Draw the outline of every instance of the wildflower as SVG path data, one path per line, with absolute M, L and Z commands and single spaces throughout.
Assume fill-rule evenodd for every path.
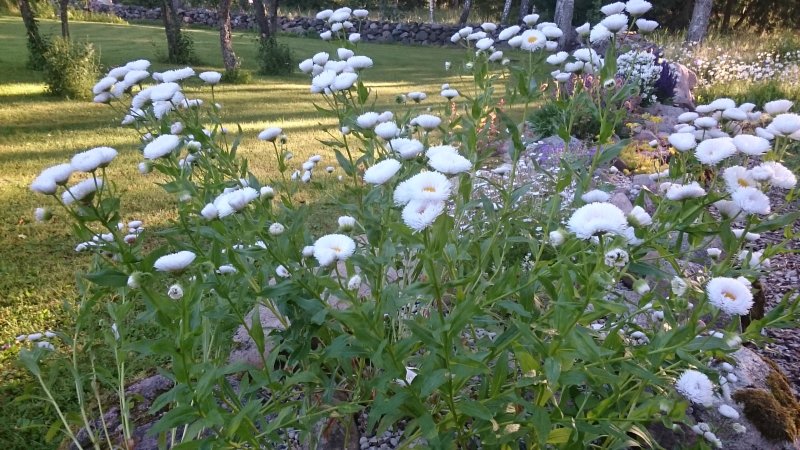
M 670 285 L 672 292 L 677 296 L 683 296 L 688 288 L 687 282 L 683 279 L 676 276 L 672 278 Z
M 280 223 L 276 222 L 272 224 L 271 224 L 269 228 L 269 233 L 273 236 L 278 236 L 284 233 L 285 229 L 285 227 Z
M 352 69 L 357 71 L 360 70 L 372 67 L 373 65 L 373 60 L 366 56 L 361 56 L 357 55 L 351 57 L 347 59 L 347 63 Z
M 770 142 L 762 137 L 744 134 L 740 134 L 732 138 L 733 139 L 733 143 L 738 150 L 743 153 L 752 156 L 759 156 L 769 151 L 771 146 Z
M 800 115 L 791 113 L 785 113 L 775 116 L 768 128 L 773 129 L 783 135 L 790 135 L 800 130 Z
M 492 38 L 486 37 L 477 41 L 475 45 L 477 49 L 482 50 L 487 50 L 494 45 L 494 41 Z
M 426 130 L 432 130 L 436 128 L 440 125 L 442 120 L 438 117 L 433 115 L 427 114 L 422 114 L 411 120 L 411 124 L 419 126 Z
M 180 146 L 180 137 L 170 134 L 165 134 L 156 138 L 146 145 L 143 151 L 143 156 L 147 159 L 152 160 L 167 156 Z
M 315 18 L 319 20 L 328 20 L 333 13 L 333 10 L 329 9 L 328 9 L 321 11 L 316 14 Z
M 457 153 L 439 152 L 432 155 L 428 154 L 428 163 L 433 169 L 443 173 L 452 175 L 468 171 L 472 168 L 472 163 L 466 158 Z
M 370 184 L 379 185 L 383 184 L 395 175 L 401 169 L 401 163 L 394 159 L 386 159 L 372 166 L 364 172 L 364 181 Z
M 137 167 L 140 174 L 146 174 L 151 172 L 152 170 L 152 163 L 148 161 L 144 161 L 146 162 L 140 162 Z
M 70 163 L 72 167 L 75 171 L 88 172 L 93 172 L 99 168 L 106 167 L 117 155 L 117 151 L 109 147 L 98 147 L 77 154 L 73 157 Z
M 345 72 L 336 76 L 334 81 L 331 86 L 332 91 L 341 91 L 350 89 L 355 83 L 358 77 L 356 73 L 349 72 Z
M 559 65 L 563 63 L 568 57 L 570 55 L 566 52 L 562 51 L 558 52 L 558 53 L 548 56 L 546 60 L 547 63 L 553 65 Z
M 168 290 L 167 294 L 171 299 L 175 300 L 179 300 L 184 296 L 184 292 L 182 287 L 181 285 L 176 283 L 176 284 L 171 285 Z
M 183 80 L 191 77 L 195 75 L 194 70 L 189 67 L 182 68 L 184 69 L 169 70 L 161 73 L 162 82 L 167 83 Z
M 541 29 L 541 32 L 549 39 L 558 39 L 563 36 L 563 31 L 557 27 L 549 26 Z
M 361 39 L 361 34 L 359 33 L 351 33 L 348 38 L 349 42 L 354 44 L 359 42 Z
M 49 208 L 43 207 L 37 207 L 34 212 L 34 217 L 37 222 L 44 222 L 49 220 L 52 216 L 52 212 Z
M 732 193 L 732 199 L 745 213 L 754 214 L 766 215 L 770 213 L 770 202 L 768 197 L 758 189 L 753 187 L 743 187 Z
M 276 269 L 276 275 L 277 275 L 282 278 L 287 278 L 291 276 L 290 272 L 288 270 L 285 266 L 281 265 L 279 265 Z
M 635 23 L 639 32 L 644 34 L 653 32 L 660 24 L 656 21 L 640 18 L 635 21 Z
M 714 203 L 714 205 L 719 212 L 725 217 L 730 218 L 734 218 L 741 212 L 741 208 L 734 201 L 726 200 L 720 200 Z
M 607 28 L 601 24 L 596 24 L 592 29 L 589 35 L 589 39 L 592 44 L 594 44 L 608 40 L 614 34 Z
M 365 9 L 357 9 L 352 12 L 352 13 L 356 18 L 363 19 L 367 17 L 369 12 Z
M 757 233 L 747 232 L 746 234 L 744 229 L 735 228 L 731 230 L 735 237 L 740 238 L 744 236 L 745 240 L 750 241 L 755 241 L 760 239 L 761 235 Z
M 721 256 L 722 252 L 719 248 L 711 247 L 713 248 L 708 248 L 706 251 L 707 255 L 712 258 L 718 258 Z
M 540 49 L 544 47 L 547 41 L 547 37 L 541 32 L 537 30 L 528 30 L 523 32 L 521 36 L 521 42 L 520 49 L 532 52 Z
M 316 89 L 318 93 L 323 91 L 331 86 L 335 80 L 337 75 L 335 71 L 329 70 L 324 70 L 319 74 L 313 77 L 312 82 L 312 89 Z
M 298 68 L 299 66 L 300 71 L 307 74 L 311 72 L 313 70 L 314 64 L 312 59 L 308 58 L 299 63 Z
M 402 218 L 404 223 L 416 232 L 422 231 L 433 223 L 438 216 L 443 212 L 445 205 L 444 201 L 411 200 L 404 208 L 402 212 Z
M 213 71 L 207 71 L 199 74 L 199 78 L 207 84 L 211 85 L 215 85 L 219 83 L 221 79 L 221 73 Z
M 622 13 L 625 9 L 626 5 L 622 2 L 615 2 L 601 7 L 600 9 L 603 14 L 607 16 Z
M 58 185 L 65 185 L 68 181 L 74 170 L 72 164 L 68 163 L 63 163 L 44 169 L 37 178 L 42 183 Z M 56 192 L 54 188 L 52 192 Z
M 687 185 L 677 184 L 671 184 L 667 190 L 666 196 L 669 200 L 678 201 L 693 198 L 697 198 L 706 195 L 705 191 L 697 182 L 693 182 Z
M 628 220 L 633 224 L 641 227 L 648 226 L 652 224 L 652 217 L 640 206 L 635 206 L 628 215 Z
M 64 192 L 62 194 L 62 201 L 66 206 L 76 201 L 90 200 L 93 194 L 103 186 L 103 181 L 100 177 L 96 179 L 90 179 L 84 180 L 70 187 Z
M 36 347 L 44 349 L 50 351 L 55 351 L 55 347 L 49 342 L 45 341 L 41 341 L 36 343 Z
M 619 13 L 617 14 L 613 14 L 608 16 L 601 21 L 600 25 L 604 26 L 609 32 L 613 33 L 617 33 L 623 31 L 627 28 L 628 18 L 626 15 Z
M 338 219 L 339 231 L 350 231 L 355 227 L 356 219 L 350 216 L 340 216 Z
M 768 132 L 765 128 L 759 127 L 758 126 L 755 130 L 757 136 L 761 137 L 768 140 L 773 140 L 775 137 L 775 135 L 769 131 Z
M 687 399 L 693 403 L 705 406 L 712 404 L 713 400 L 713 385 L 710 379 L 704 374 L 698 371 L 689 369 L 684 372 L 679 378 L 676 383 L 676 390 Z
M 176 83 L 172 82 L 165 82 L 152 87 L 150 93 L 150 100 L 155 103 L 156 102 L 167 102 L 171 101 L 180 90 L 180 86 Z
M 753 296 L 749 288 L 736 279 L 725 277 L 717 277 L 711 279 L 706 287 L 706 292 L 710 303 L 724 312 L 731 315 L 747 315 L 753 304 Z
M 332 39 L 332 32 L 330 31 L 324 31 L 319 34 L 320 38 L 324 41 L 328 41 Z
M 730 419 L 734 420 L 738 420 L 740 416 L 738 412 L 733 408 L 728 405 L 724 404 L 719 406 L 718 410 L 721 415 Z
M 538 22 L 540 16 L 537 14 L 528 14 L 523 17 L 523 22 L 528 26 L 532 26 Z
M 131 274 L 130 274 L 127 280 L 127 286 L 131 289 L 137 289 L 140 287 L 141 283 L 142 273 L 140 272 L 135 272 Z
M 374 130 L 377 135 L 382 138 L 388 140 L 394 138 L 397 134 L 399 130 L 397 126 L 394 122 L 384 122 L 375 126 Z
M 520 27 L 518 25 L 514 25 L 504 29 L 500 32 L 498 36 L 498 40 L 502 41 L 506 41 L 517 35 L 520 31 Z
M 459 96 L 458 90 L 454 89 L 445 89 L 441 91 L 440 95 L 443 97 L 448 98 L 446 99 L 451 100 L 454 98 Z
M 775 187 L 786 189 L 791 189 L 795 187 L 797 183 L 797 178 L 793 173 L 779 162 L 769 161 L 761 164 L 759 167 L 770 174 L 768 180 L 769 184 Z M 755 171 L 756 167 L 752 170 Z
M 763 250 L 759 251 L 752 251 L 742 250 L 738 256 L 738 260 L 743 263 L 749 268 L 758 270 L 762 268 L 769 268 L 771 265 L 769 258 L 763 258 Z
M 695 156 L 702 164 L 711 165 L 715 165 L 724 159 L 733 155 L 738 151 L 731 138 L 723 137 L 704 140 L 698 144 L 695 150 Z
M 602 202 L 607 202 L 610 198 L 609 194 L 603 191 L 597 189 L 584 193 L 581 197 L 582 200 L 587 203 Z
M 193 252 L 185 250 L 165 255 L 157 259 L 154 263 L 154 267 L 157 271 L 166 272 L 180 272 L 185 269 L 195 260 L 196 256 Z
M 346 235 L 336 234 L 330 234 L 320 238 L 314 243 L 313 250 L 313 255 L 321 266 L 326 266 L 336 261 L 343 261 L 347 259 L 354 253 L 356 246 L 355 241 Z
M 212 220 L 218 217 L 218 211 L 216 206 L 212 203 L 209 203 L 204 206 L 200 212 L 200 215 L 204 218 L 208 220 Z
M 433 202 L 442 202 L 448 199 L 451 193 L 452 185 L 445 175 L 438 172 L 422 172 L 400 183 L 396 188 L 394 192 L 394 203 L 399 206 L 405 205 L 413 200 Z
M 736 165 L 738 166 L 731 166 L 724 169 L 723 174 L 723 178 L 725 181 L 728 192 L 732 193 L 741 188 L 746 187 L 758 187 L 758 184 L 752 176 L 751 172 L 744 167 Z
M 360 285 L 361 285 L 362 281 L 361 277 L 358 275 L 354 275 L 349 279 L 347 284 L 347 288 L 351 290 L 355 290 L 359 289 Z
M 629 259 L 629 255 L 625 250 L 618 248 L 609 251 L 605 253 L 604 260 L 605 264 L 610 267 L 614 267 L 621 268 L 628 264 Z
M 596 235 L 605 233 L 622 234 L 627 226 L 627 221 L 623 212 L 616 206 L 610 203 L 591 203 L 581 207 L 573 213 L 568 222 L 567 229 L 581 239 L 588 239 Z
M 786 113 L 790 110 L 793 105 L 792 101 L 784 99 L 766 102 L 763 108 L 766 113 L 774 116 L 778 114 Z

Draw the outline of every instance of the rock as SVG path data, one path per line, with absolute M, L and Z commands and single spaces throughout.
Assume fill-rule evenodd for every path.
M 617 190 L 612 193 L 608 202 L 616 206 L 626 214 L 630 213 L 633 208 L 633 206 L 625 191 L 623 190 Z
M 249 325 L 251 324 L 256 313 L 258 313 L 265 338 L 263 355 L 260 355 L 256 344 L 249 332 L 244 325 L 240 325 L 233 337 L 234 345 L 228 359 L 229 363 L 242 362 L 261 368 L 275 345 L 269 335 L 274 330 L 284 330 L 285 327 L 281 319 L 279 319 L 271 309 L 263 305 L 259 305 L 249 313 L 246 319 Z
M 674 66 L 677 77 L 677 82 L 674 91 L 673 103 L 677 106 L 682 106 L 693 110 L 695 106 L 692 91 L 697 84 L 697 76 L 694 72 L 683 65 L 676 62 Z
M 425 31 L 420 31 L 415 35 L 415 39 L 419 41 L 424 41 L 428 39 L 428 33 Z
M 633 176 L 631 186 L 638 186 L 645 187 L 654 192 L 656 188 L 656 184 L 654 180 L 652 180 L 648 174 L 638 174 Z
M 364 438 L 361 437 L 353 416 L 344 416 L 346 417 L 330 418 L 321 420 L 315 425 L 308 442 L 302 445 L 302 450 L 357 450 L 365 448 L 361 442 Z
M 644 111 L 654 116 L 660 117 L 661 121 L 658 125 L 658 132 L 668 134 L 673 132 L 675 127 L 678 123 L 678 116 L 687 111 L 684 108 L 676 106 L 665 105 L 657 103 L 644 108 Z M 655 134 L 650 139 L 656 139 Z

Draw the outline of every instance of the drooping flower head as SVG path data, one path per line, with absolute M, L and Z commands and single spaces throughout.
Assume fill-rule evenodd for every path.
M 585 205 L 576 210 L 570 218 L 567 224 L 567 229 L 581 239 L 589 239 L 595 235 L 608 233 L 622 235 L 628 226 L 627 220 L 623 212 L 616 206 L 610 203 L 601 203 L 598 202 Z
M 154 268 L 158 271 L 165 272 L 179 272 L 185 270 L 196 258 L 196 254 L 190 251 L 181 251 L 165 255 L 157 259 L 154 264 Z

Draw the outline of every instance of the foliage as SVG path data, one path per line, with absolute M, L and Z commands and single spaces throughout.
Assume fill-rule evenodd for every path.
M 252 78 L 252 74 L 249 70 L 243 69 L 240 67 L 236 67 L 235 69 L 229 70 L 224 71 L 222 77 L 222 81 L 226 83 L 233 84 L 247 84 L 251 82 Z
M 93 97 L 91 90 L 99 72 L 99 61 L 92 44 L 76 42 L 60 38 L 54 38 L 50 42 L 46 51 L 43 56 L 44 60 L 44 78 L 49 94 L 74 99 L 85 99 Z
M 279 43 L 273 35 L 268 37 L 259 39 L 258 60 L 260 69 L 259 73 L 263 75 L 288 75 L 292 73 L 295 65 L 294 58 L 290 48 L 287 45 Z
M 51 44 L 49 40 L 41 35 L 38 29 L 38 20 L 34 17 L 30 24 L 26 34 L 27 38 L 26 44 L 28 51 L 28 57 L 27 66 L 34 70 L 44 70 L 46 66 L 46 58 L 45 56 Z

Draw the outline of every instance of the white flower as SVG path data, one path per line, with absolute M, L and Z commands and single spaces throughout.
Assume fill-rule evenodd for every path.
M 365 171 L 364 176 L 364 181 L 370 184 L 379 185 L 383 184 L 394 176 L 401 168 L 401 163 L 394 159 L 386 159 L 372 166 Z
M 698 113 L 694 112 L 687 112 L 680 114 L 678 117 L 678 121 L 681 123 L 685 123 L 692 122 L 698 118 L 699 117 Z
M 216 206 L 212 203 L 209 203 L 204 206 L 200 212 L 200 215 L 207 220 L 212 220 L 218 217 L 218 211 Z
M 451 100 L 459 95 L 458 91 L 455 89 L 443 89 L 440 94 L 441 96 L 446 98 L 449 100 Z
M 100 177 L 96 179 L 87 179 L 75 184 L 62 193 L 62 201 L 66 206 L 76 201 L 80 201 L 88 198 L 103 186 L 103 181 Z
M 181 139 L 178 135 L 166 134 L 156 138 L 146 145 L 143 151 L 143 156 L 147 159 L 152 160 L 167 156 L 179 147 Z
M 719 137 L 705 140 L 698 144 L 695 150 L 695 157 L 702 163 L 708 165 L 715 165 L 724 159 L 733 155 L 738 151 L 732 139 L 727 137 Z
M 166 272 L 178 272 L 182 271 L 194 261 L 196 257 L 195 253 L 188 251 L 181 251 L 179 252 L 165 255 L 157 259 L 154 263 L 154 267 L 157 271 Z
M 738 256 L 738 260 L 748 267 L 754 269 L 769 268 L 771 265 L 770 258 L 763 258 L 763 250 L 758 251 L 754 251 L 742 250 Z
M 741 212 L 741 208 L 733 201 L 727 200 L 720 200 L 714 203 L 714 205 L 720 212 L 724 217 L 734 218 Z
M 405 205 L 411 201 L 415 200 L 431 202 L 442 202 L 448 199 L 451 193 L 452 185 L 445 175 L 438 172 L 422 172 L 404 181 L 397 186 L 394 192 L 394 201 L 397 206 Z
M 471 41 L 477 41 L 479 40 L 487 37 L 486 33 L 482 31 L 477 31 L 466 36 L 466 40 Z
M 468 171 L 472 168 L 472 163 L 466 158 L 457 153 L 445 152 L 436 152 L 431 155 L 429 150 L 428 157 L 428 163 L 433 169 L 443 173 L 451 175 Z
M 184 292 L 182 287 L 181 285 L 176 283 L 176 284 L 171 285 L 167 293 L 170 298 L 174 300 L 178 300 L 182 298 L 184 296 Z
M 650 33 L 654 31 L 660 24 L 656 21 L 640 18 L 635 21 L 638 31 L 642 33 Z
M 565 234 L 560 230 L 553 230 L 548 235 L 550 244 L 556 247 L 560 246 L 565 242 L 566 238 Z
M 207 71 L 199 74 L 199 78 L 209 85 L 215 85 L 219 83 L 222 77 L 221 73 L 214 71 Z
M 161 78 L 163 83 L 169 83 L 182 80 L 191 77 L 195 75 L 195 71 L 189 67 L 186 67 L 182 69 L 169 70 L 161 73 Z
M 695 119 L 693 123 L 697 128 L 702 129 L 710 129 L 716 127 L 718 123 L 717 120 L 712 117 L 700 117 Z
M 718 410 L 721 415 L 727 418 L 734 420 L 738 420 L 740 416 L 738 412 L 732 407 L 726 404 L 723 404 L 719 406 Z
M 323 90 L 330 87 L 336 79 L 337 73 L 332 70 L 323 70 L 321 73 L 313 77 L 312 82 L 312 88 L 316 88 L 319 92 L 323 92 Z
M 308 58 L 299 63 L 298 68 L 299 66 L 300 71 L 307 74 L 311 72 L 313 70 L 314 64 L 312 59 Z
M 598 234 L 609 233 L 621 235 L 628 226 L 624 213 L 616 206 L 610 203 L 591 203 L 578 208 L 570 218 L 567 225 L 568 230 L 581 239 L 588 239 Z
M 436 128 L 440 125 L 442 121 L 439 117 L 429 114 L 422 114 L 412 119 L 410 124 L 419 126 L 427 130 L 432 130 Z
M 678 276 L 674 276 L 671 281 L 671 289 L 673 293 L 677 296 L 683 296 L 688 289 L 688 285 L 686 281 Z
M 313 255 L 317 260 L 321 266 L 326 266 L 336 261 L 343 261 L 350 257 L 354 252 L 356 248 L 355 241 L 346 235 L 336 234 L 330 234 L 320 238 L 314 243 L 313 250 Z
M 761 137 L 768 140 L 772 140 L 776 137 L 775 136 L 772 132 L 768 131 L 764 128 L 758 126 L 755 130 L 757 136 Z
M 128 276 L 127 285 L 130 289 L 137 289 L 140 287 L 142 274 L 141 272 L 135 272 Z
M 628 220 L 633 224 L 642 227 L 648 226 L 652 224 L 652 217 L 640 206 L 634 206 L 628 215 Z
M 733 278 L 723 277 L 717 277 L 710 280 L 706 287 L 706 292 L 710 303 L 724 312 L 731 315 L 747 315 L 753 304 L 753 296 L 749 288 L 738 280 Z
M 41 207 L 37 207 L 34 212 L 34 217 L 37 222 L 44 222 L 48 220 L 53 216 L 49 208 Z
M 270 186 L 262 186 L 260 189 L 259 193 L 261 198 L 270 199 L 274 197 L 275 193 L 274 189 Z
M 340 60 L 345 61 L 345 65 L 346 64 L 346 60 L 351 57 L 354 56 L 354 52 L 352 50 L 345 48 L 338 48 L 337 50 L 337 54 Z
M 604 257 L 604 261 L 607 266 L 621 268 L 628 264 L 629 259 L 629 255 L 625 250 L 618 248 L 609 251 L 605 253 Z
M 589 35 L 590 42 L 594 44 L 608 40 L 614 34 L 607 28 L 601 24 L 596 24 L 592 29 Z
M 690 150 L 696 147 L 697 145 L 694 135 L 691 133 L 673 133 L 668 137 L 668 141 L 677 151 L 684 152 Z
M 328 31 L 321 32 L 319 35 L 322 40 L 327 41 L 331 40 L 332 38 L 332 32 L 328 30 Z
M 373 60 L 367 56 L 363 56 L 357 55 L 347 59 L 347 64 L 352 68 L 357 71 L 363 69 L 369 68 L 373 66 Z
M 558 52 L 558 53 L 548 56 L 546 60 L 547 63 L 553 65 L 559 65 L 563 63 L 568 57 L 570 55 L 566 52 L 562 51 Z
M 547 38 L 541 31 L 531 29 L 524 32 L 521 36 L 521 42 L 520 49 L 532 52 L 540 49 L 544 47 L 547 41 Z
M 290 272 L 288 270 L 285 266 L 281 265 L 279 265 L 276 269 L 276 275 L 277 275 L 282 278 L 287 278 L 291 276 Z
M 773 116 L 778 114 L 785 113 L 789 111 L 793 105 L 792 101 L 784 99 L 766 102 L 763 108 L 765 112 Z
M 429 158 L 435 157 L 442 154 L 458 154 L 458 150 L 454 147 L 450 145 L 440 145 L 434 146 L 429 148 L 426 152 L 426 156 Z
M 364 129 L 369 129 L 374 127 L 378 123 L 379 119 L 379 114 L 375 112 L 367 112 L 360 115 L 356 118 L 356 122 L 358 126 Z
M 417 103 L 427 98 L 427 95 L 423 92 L 413 91 L 415 92 L 408 92 L 407 97 Z
M 604 15 L 609 16 L 614 14 L 618 14 L 624 11 L 626 6 L 624 2 L 616 2 L 603 6 L 600 9 Z
M 49 342 L 45 341 L 41 341 L 36 343 L 36 347 L 44 349 L 50 351 L 55 351 L 55 348 L 53 344 Z
M 637 279 L 633 284 L 633 290 L 637 293 L 641 295 L 644 295 L 651 290 L 651 289 L 647 282 L 643 279 Z
M 317 65 L 323 66 L 328 62 L 329 58 L 329 54 L 326 52 L 319 52 L 312 56 L 312 62 Z
M 679 378 L 676 383 L 676 390 L 687 399 L 693 403 L 706 406 L 712 404 L 714 395 L 712 382 L 706 375 L 698 371 L 689 369 L 684 372 Z
M 402 219 L 405 224 L 416 232 L 422 231 L 433 223 L 438 216 L 444 211 L 445 203 L 444 201 L 411 200 L 404 208 L 402 212 Z
M 117 151 L 109 147 L 98 147 L 77 154 L 73 157 L 70 163 L 72 167 L 75 171 L 88 172 L 93 172 L 99 168 L 106 167 L 117 155 Z
M 280 223 L 276 222 L 271 224 L 268 230 L 271 235 L 273 236 L 277 236 L 283 234 L 285 230 L 285 226 Z
M 486 50 L 493 46 L 495 41 L 491 38 L 486 37 L 481 39 L 476 42 L 475 47 L 480 50 Z
M 581 36 L 585 36 L 589 35 L 590 31 L 590 24 L 586 21 L 583 25 L 579 26 L 575 29 L 576 33 Z
M 385 111 L 379 115 L 378 120 L 380 122 L 386 122 L 390 121 L 394 118 L 394 114 L 390 111 Z
M 520 31 L 520 27 L 518 25 L 514 25 L 504 29 L 500 32 L 498 36 L 498 40 L 502 41 L 506 41 L 517 35 Z
M 274 142 L 278 138 L 282 132 L 282 129 L 278 127 L 269 127 L 260 132 L 258 136 L 258 139 L 270 142 Z
M 354 44 L 359 42 L 361 39 L 361 34 L 359 33 L 351 33 L 348 38 L 348 40 L 349 42 Z
M 537 14 L 528 14 L 523 17 L 523 22 L 528 26 L 532 26 L 537 22 L 538 22 L 540 16 Z
M 357 9 L 352 12 L 352 14 L 357 18 L 362 19 L 367 17 L 369 13 L 368 14 L 368 10 L 364 9 Z
M 229 264 L 225 264 L 220 266 L 219 266 L 216 271 L 217 273 L 222 275 L 229 274 L 233 274 L 238 272 L 238 271 L 233 265 Z
M 92 91 L 93 94 L 96 95 L 100 94 L 109 90 L 113 85 L 117 83 L 117 78 L 109 76 L 106 76 L 96 83 L 93 88 Z
M 321 11 L 316 14 L 315 18 L 318 20 L 326 20 L 330 18 L 334 11 L 330 9 L 326 9 Z
M 337 75 L 331 87 L 332 91 L 338 91 L 347 90 L 351 88 L 355 83 L 358 77 L 358 74 L 351 72 L 344 72 Z
M 349 279 L 347 284 L 347 288 L 351 290 L 357 290 L 361 286 L 362 280 L 360 276 L 358 275 L 354 275 Z
M 563 36 L 563 31 L 560 29 L 556 27 L 549 26 L 541 29 L 541 32 L 549 39 L 558 39 Z
M 522 37 L 520 34 L 509 39 L 507 43 L 510 47 L 514 48 L 518 48 L 521 46 L 522 42 Z
M 721 249 L 713 247 L 714 248 L 708 248 L 706 251 L 707 255 L 712 258 L 718 258 L 722 253 Z
M 726 109 L 732 108 L 736 108 L 736 104 L 734 100 L 729 98 L 718 98 L 711 102 L 708 106 L 713 110 L 718 111 L 722 111 Z
M 397 138 L 391 140 L 389 143 L 392 150 L 400 155 L 404 159 L 411 159 L 419 155 L 423 149 L 423 145 L 419 140 L 404 138 Z
M 775 116 L 769 127 L 784 135 L 790 135 L 800 130 L 800 115 L 789 113 L 786 113 Z
M 394 122 L 383 122 L 374 127 L 375 134 L 384 139 L 389 140 L 397 136 L 399 130 L 397 126 Z
M 356 223 L 356 219 L 350 216 L 340 216 L 338 219 L 339 230 L 344 231 L 351 231 L 354 227 Z
M 610 198 L 609 193 L 597 189 L 584 193 L 580 198 L 586 203 L 603 202 L 607 202 Z
M 302 256 L 306 258 L 313 256 L 314 252 L 314 246 L 305 246 L 302 250 Z
M 622 31 L 627 28 L 628 20 L 628 16 L 624 14 L 619 13 L 617 14 L 613 14 L 608 16 L 601 21 L 600 25 L 604 26 L 609 32 L 613 33 L 617 33 Z
M 770 202 L 768 197 L 758 189 L 753 187 L 743 187 L 732 193 L 732 199 L 745 213 L 754 214 L 766 215 L 770 213 Z
M 769 151 L 771 145 L 769 141 L 761 137 L 745 134 L 741 134 L 733 137 L 733 143 L 740 152 L 753 156 L 759 156 Z
M 696 182 L 692 182 L 686 185 L 678 184 L 671 184 L 667 190 L 666 196 L 669 200 L 678 201 L 693 198 L 697 198 L 706 195 L 705 190 Z
M 51 194 L 55 192 L 55 185 L 65 185 L 68 181 L 74 170 L 72 164 L 68 163 L 63 163 L 44 169 L 37 178 L 37 180 L 45 185 L 53 185 Z
M 728 192 L 732 193 L 743 187 L 758 187 L 758 184 L 752 176 L 751 172 L 741 166 L 731 166 L 724 169 L 723 174 L 723 178 L 725 181 Z
M 771 186 L 789 190 L 795 187 L 797 183 L 797 178 L 793 173 L 779 162 L 769 161 L 761 164 L 760 167 L 771 174 L 768 181 Z M 756 168 L 752 169 L 755 171 Z

